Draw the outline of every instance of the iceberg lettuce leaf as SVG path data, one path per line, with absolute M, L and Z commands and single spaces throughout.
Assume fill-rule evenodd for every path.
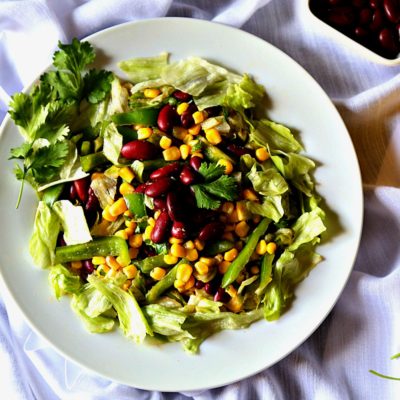
M 81 280 L 79 276 L 73 273 L 61 264 L 58 264 L 51 267 L 49 273 L 48 277 L 49 283 L 56 298 L 59 299 L 62 295 L 67 294 L 73 294 L 78 293 L 82 285 Z

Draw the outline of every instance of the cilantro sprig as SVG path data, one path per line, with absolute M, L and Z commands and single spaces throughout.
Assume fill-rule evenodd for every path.
M 197 205 L 199 208 L 216 209 L 221 205 L 222 200 L 234 201 L 238 196 L 238 186 L 236 181 L 232 176 L 224 175 L 225 167 L 215 163 L 205 163 L 204 161 L 199 169 L 199 173 L 203 176 L 205 182 L 191 186 L 194 192 Z
M 103 100 L 110 90 L 113 77 L 111 72 L 102 70 L 86 69 L 95 60 L 95 52 L 90 43 L 73 39 L 72 44 L 65 44 L 59 43 L 59 50 L 54 53 L 53 60 L 54 70 L 44 73 L 30 94 L 18 93 L 12 96 L 9 113 L 16 124 L 20 129 L 25 141 L 21 146 L 11 149 L 10 159 L 22 160 L 22 167 L 17 164 L 14 170 L 17 179 L 22 181 L 17 203 L 17 208 L 20 202 L 25 180 L 29 181 L 34 187 L 51 181 L 56 178 L 67 159 L 69 154 L 69 146 L 66 140 L 70 132 L 70 127 L 77 118 L 81 101 L 86 100 L 90 103 L 95 104 Z

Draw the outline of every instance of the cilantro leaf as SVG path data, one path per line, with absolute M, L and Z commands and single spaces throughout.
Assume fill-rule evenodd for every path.
M 103 70 L 96 70 L 92 69 L 85 75 L 84 80 L 84 97 L 88 99 L 89 103 L 96 104 L 104 99 L 111 88 L 111 84 L 113 80 L 113 76 L 112 72 Z
M 210 163 L 208 164 L 203 162 L 200 167 L 198 172 L 203 176 L 207 183 L 208 182 L 218 178 L 224 174 L 225 168 L 225 167 L 216 163 Z
M 24 142 L 21 146 L 14 148 L 11 149 L 9 159 L 23 159 L 27 157 L 32 148 L 31 144 L 27 142 Z
M 226 175 L 222 175 L 217 179 L 212 182 L 206 183 L 201 185 L 203 189 L 207 191 L 208 193 L 220 198 L 231 201 L 237 199 L 237 184 L 234 178 Z
M 216 209 L 220 206 L 221 202 L 221 201 L 216 199 L 208 194 L 207 192 L 201 184 L 197 184 L 199 185 L 193 185 L 192 188 L 194 191 L 194 193 L 197 205 L 199 208 L 212 209 Z

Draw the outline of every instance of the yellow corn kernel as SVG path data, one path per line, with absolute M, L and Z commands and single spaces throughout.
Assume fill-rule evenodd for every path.
M 191 150 L 190 146 L 186 144 L 182 144 L 179 148 L 180 154 L 181 154 L 181 158 L 185 160 L 190 154 Z
M 245 188 L 242 193 L 242 197 L 247 200 L 253 201 L 257 201 L 259 200 L 257 195 L 254 190 L 250 188 Z
M 135 124 L 134 126 L 133 124 L 133 129 L 136 130 L 140 129 L 141 128 L 145 127 L 145 125 L 143 124 Z
M 252 217 L 252 221 L 256 224 L 258 224 L 261 220 L 261 216 L 259 215 L 255 215 Z
M 221 262 L 220 262 L 218 266 L 218 270 L 220 274 L 225 274 L 225 273 L 228 269 L 231 263 L 231 262 L 225 260 Z
M 119 193 L 123 196 L 133 193 L 135 191 L 134 187 L 130 184 L 126 182 L 122 182 L 119 188 Z
M 206 264 L 206 263 L 199 261 L 195 263 L 194 266 L 198 274 L 203 275 L 207 274 L 209 271 L 209 265 Z
M 150 275 L 153 279 L 158 281 L 162 279 L 166 274 L 166 270 L 163 268 L 159 267 L 155 267 L 155 268 L 151 270 Z
M 176 110 L 178 115 L 181 115 L 188 109 L 189 105 L 188 103 L 184 102 L 182 103 L 181 103 L 177 106 Z
M 176 279 L 182 281 L 186 283 L 190 278 L 193 272 L 193 269 L 191 265 L 189 264 L 180 264 L 177 269 L 176 275 Z
M 277 246 L 275 242 L 269 242 L 267 245 L 267 250 L 268 254 L 274 254 L 276 252 Z
M 129 238 L 129 245 L 134 248 L 139 248 L 142 246 L 143 240 L 142 234 L 138 233 L 133 235 Z
M 157 210 L 154 214 L 154 219 L 157 220 L 161 214 L 161 210 Z
M 174 146 L 172 146 L 162 152 L 164 160 L 169 161 L 176 161 L 180 159 L 181 157 L 181 153 L 178 147 Z
M 233 203 L 231 202 L 224 202 L 221 207 L 221 211 L 227 214 L 231 214 L 234 211 L 235 207 Z
M 198 253 L 197 249 L 188 249 L 186 252 L 186 258 L 190 261 L 192 262 L 197 260 L 198 258 Z
M 237 296 L 237 290 L 233 285 L 229 285 L 225 290 L 231 297 L 233 297 Z
M 128 279 L 129 280 L 127 280 L 123 283 L 122 288 L 124 291 L 128 291 L 128 290 L 130 287 L 132 283 L 132 281 Z
M 81 261 L 72 261 L 70 264 L 72 269 L 76 270 L 81 269 L 83 265 Z
M 146 88 L 143 93 L 146 98 L 150 98 L 151 99 L 155 98 L 162 93 L 161 92 L 159 89 L 155 88 Z
M 143 234 L 143 240 L 149 240 L 151 239 L 151 235 L 153 228 L 152 226 L 148 225 L 145 229 L 144 233 Z
M 191 276 L 184 286 L 183 289 L 183 291 L 186 291 L 192 288 L 193 286 L 194 288 L 195 282 L 195 278 L 192 276 Z
M 194 249 L 195 247 L 195 245 L 193 241 L 190 240 L 184 243 L 185 250 L 186 249 Z
M 175 138 L 183 141 L 188 134 L 188 130 L 182 127 L 174 127 L 173 130 L 173 135 Z
M 170 254 L 176 257 L 181 258 L 185 257 L 186 255 L 186 251 L 185 247 L 180 244 L 174 243 L 173 245 L 172 243 L 170 250 Z
M 132 279 L 136 276 L 137 272 L 137 267 L 133 264 L 131 264 L 123 268 L 123 272 L 127 277 L 128 279 Z
M 235 230 L 236 235 L 242 238 L 247 236 L 249 232 L 250 228 L 248 224 L 244 221 L 241 221 L 236 225 Z
M 265 240 L 263 239 L 259 241 L 256 248 L 256 253 L 260 255 L 264 255 L 267 251 L 267 244 Z
M 125 181 L 129 183 L 135 178 L 135 176 L 133 171 L 130 167 L 124 166 L 126 167 L 122 167 L 119 171 L 119 176 Z
M 139 250 L 138 248 L 130 247 L 129 250 L 129 256 L 131 260 L 136 258 L 138 256 Z
M 232 312 L 237 313 L 238 313 L 242 310 L 243 304 L 243 300 L 241 296 L 235 296 L 231 298 L 229 302 L 224 305 Z
M 226 240 L 230 241 L 234 241 L 235 237 L 234 239 L 234 236 L 232 232 L 225 232 L 222 236 L 223 239 Z
M 191 146 L 191 144 L 194 140 L 193 141 L 193 136 L 194 135 L 188 134 L 183 138 L 183 142 L 186 144 Z
M 106 259 L 106 264 L 111 268 L 115 270 L 119 270 L 121 267 L 121 265 L 119 264 L 114 256 L 107 256 Z
M 101 256 L 95 256 L 92 258 L 92 262 L 94 265 L 98 265 L 105 264 L 106 260 L 105 262 L 105 257 Z
M 115 235 L 113 236 L 117 236 L 123 238 L 125 240 L 129 239 L 128 238 L 128 235 L 126 231 L 124 230 L 126 229 L 121 229 L 123 230 L 119 230 L 113 234 Z
M 207 138 L 208 142 L 214 145 L 221 143 L 222 139 L 222 138 L 218 130 L 214 128 L 210 128 L 212 129 L 207 129 L 205 132 L 206 140 Z
M 149 217 L 147 222 L 149 226 L 154 227 L 155 225 L 155 219 L 151 217 Z
M 270 156 L 268 152 L 265 148 L 261 147 L 256 150 L 255 153 L 257 159 L 262 162 L 267 160 Z
M 201 111 L 197 111 L 193 113 L 192 116 L 195 124 L 199 124 L 204 121 L 205 117 L 205 114 Z
M 126 217 L 131 218 L 133 217 L 133 215 L 129 209 L 127 210 L 122 214 Z
M 195 239 L 194 244 L 196 249 L 200 251 L 204 249 L 205 245 L 205 242 L 198 239 Z
M 217 164 L 223 166 L 225 169 L 224 173 L 227 175 L 231 174 L 233 171 L 233 165 L 231 161 L 225 159 L 222 159 L 218 160 Z
M 235 229 L 235 224 L 226 224 L 224 230 L 224 232 L 233 232 Z
M 137 133 L 138 137 L 139 140 L 143 140 L 147 139 L 151 136 L 153 132 L 152 128 L 148 127 L 144 127 L 139 129 L 138 129 Z
M 115 258 L 117 259 L 116 260 L 118 264 L 122 267 L 126 267 L 128 264 L 129 266 L 130 260 L 128 261 L 125 260 L 119 256 Z
M 199 261 L 204 263 L 210 267 L 214 265 L 215 263 L 215 259 L 212 257 L 200 257 Z
M 188 129 L 189 134 L 190 134 L 194 136 L 198 135 L 199 134 L 201 130 L 201 125 L 199 124 L 197 124 Z
M 102 217 L 107 221 L 111 222 L 116 221 L 118 217 L 116 216 L 111 215 L 109 210 L 110 206 L 106 206 L 106 207 L 102 212 Z
M 126 220 L 125 222 L 125 226 L 130 229 L 135 230 L 137 226 L 136 222 L 132 220 Z
M 124 230 L 126 233 L 128 237 L 128 238 L 134 233 L 134 229 L 130 228 L 125 228 Z
M 224 255 L 224 260 L 232 262 L 237 256 L 238 254 L 238 250 L 236 248 L 232 248 L 231 250 L 225 252 Z
M 91 179 L 92 181 L 96 179 L 103 179 L 104 177 L 104 173 L 99 172 L 95 172 L 91 175 Z
M 250 268 L 250 272 L 254 275 L 255 275 L 259 274 L 260 270 L 258 266 L 253 266 Z
M 122 214 L 127 210 L 127 206 L 125 201 L 124 198 L 120 198 L 114 202 L 109 208 L 109 213 L 112 215 L 110 216 L 116 217 Z
M 171 147 L 172 141 L 173 140 L 166 136 L 162 136 L 160 140 L 159 145 L 161 148 L 165 150 Z
M 251 216 L 250 212 L 248 210 L 244 201 L 240 201 L 236 203 L 236 209 L 238 221 L 244 221 L 250 218 Z
M 236 208 L 228 215 L 228 221 L 232 223 L 240 221 L 238 219 L 238 216 Z
M 100 265 L 99 265 L 97 269 L 96 268 L 96 273 L 99 275 L 103 275 L 107 274 L 110 270 L 110 267 L 106 264 L 105 263 Z
M 180 280 L 176 279 L 174 282 L 174 287 L 179 290 L 183 288 L 185 285 L 187 283 Z
M 110 268 L 106 275 L 107 278 L 114 278 L 118 271 L 111 268 Z
M 172 255 L 168 254 L 163 256 L 165 257 L 163 258 L 165 263 L 169 265 L 173 265 L 177 263 L 178 262 L 178 258 Z
M 202 159 L 204 158 L 204 155 L 199 151 L 192 153 L 192 157 L 198 157 Z
M 184 242 L 182 241 L 184 240 L 173 237 L 170 237 L 169 239 L 169 243 L 172 244 L 180 244 Z

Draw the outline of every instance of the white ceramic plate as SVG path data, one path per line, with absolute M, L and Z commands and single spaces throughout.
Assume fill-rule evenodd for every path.
M 242 331 L 225 331 L 210 338 L 201 347 L 201 354 L 193 356 L 187 355 L 177 343 L 159 346 L 137 345 L 125 339 L 119 331 L 110 334 L 96 335 L 87 333 L 78 317 L 70 309 L 68 297 L 58 302 L 51 295 L 47 281 L 47 272 L 33 266 L 28 253 L 28 242 L 31 232 L 35 208 L 35 196 L 27 187 L 20 208 L 16 211 L 14 207 L 19 186 L 12 174 L 13 163 L 7 160 L 10 148 L 20 142 L 18 132 L 8 117 L 3 122 L 0 139 L 0 213 L 1 229 L 0 258 L 1 272 L 6 285 L 33 328 L 66 357 L 105 377 L 142 389 L 165 391 L 186 391 L 221 386 L 247 377 L 274 364 L 299 346 L 322 322 L 336 302 L 350 274 L 358 247 L 362 221 L 362 193 L 359 169 L 353 146 L 341 118 L 323 90 L 302 68 L 286 55 L 268 43 L 245 32 L 228 27 L 198 20 L 173 18 L 165 18 L 121 25 L 95 34 L 88 39 L 99 51 L 98 66 L 117 71 L 115 62 L 133 57 L 156 55 L 164 50 L 170 52 L 173 60 L 193 55 L 203 57 L 239 72 L 248 72 L 266 87 L 271 100 L 269 116 L 299 131 L 308 155 L 321 164 L 315 176 L 318 183 L 318 190 L 332 211 L 328 222 L 331 238 L 318 248 L 325 259 L 298 288 L 293 306 L 279 321 L 272 323 L 261 321 Z

